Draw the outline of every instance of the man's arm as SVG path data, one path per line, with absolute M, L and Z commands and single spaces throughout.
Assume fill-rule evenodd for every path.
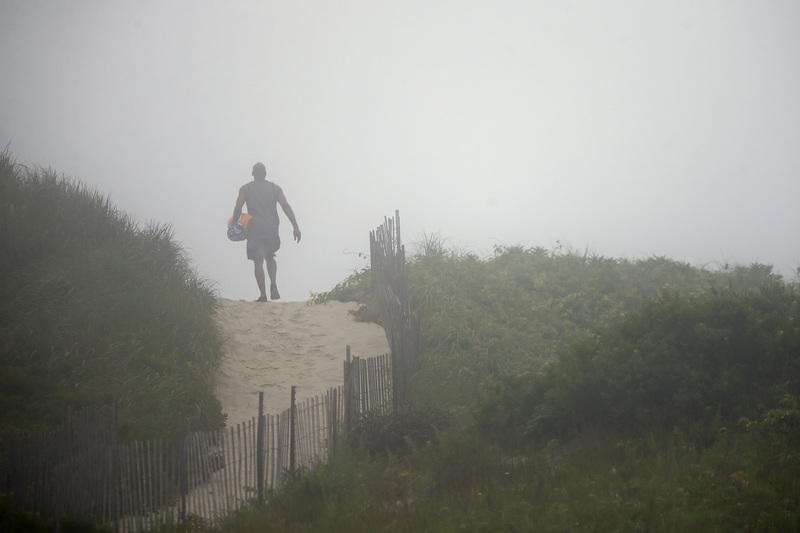
M 280 204 L 282 209 L 293 226 L 293 236 L 295 241 L 299 243 L 301 239 L 301 233 L 293 210 L 289 204 L 283 191 L 280 186 L 274 183 L 274 187 L 278 203 Z
M 234 209 L 233 214 L 233 223 L 236 224 L 241 216 L 243 207 L 247 199 L 249 190 L 246 184 L 240 188 L 239 192 Z

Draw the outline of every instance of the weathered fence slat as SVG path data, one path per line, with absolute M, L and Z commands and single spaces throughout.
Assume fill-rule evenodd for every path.
M 231 498 L 231 491 L 230 487 L 231 479 L 230 475 L 232 467 L 230 453 L 230 447 L 227 436 L 230 430 L 231 429 L 227 428 L 221 432 L 220 439 L 220 446 L 223 457 L 223 467 L 224 471 L 223 482 L 222 506 L 227 509 L 227 502 L 229 502 Z
M 259 502 L 264 501 L 264 433 L 265 429 L 264 424 L 264 394 L 262 390 L 259 394 L 258 419 L 256 451 L 256 459 L 257 463 L 256 470 L 256 483 L 257 499 Z
M 237 509 L 241 504 L 241 502 L 245 500 L 247 495 L 248 479 L 248 470 L 247 466 L 248 458 L 247 450 L 249 421 L 242 424 L 242 432 L 239 439 L 240 459 L 240 489 L 239 496 L 236 507 Z
M 230 467 L 231 470 L 230 499 L 226 504 L 230 507 L 235 506 L 236 499 L 238 496 L 237 486 L 239 482 L 238 471 L 238 460 L 237 447 L 235 438 L 238 434 L 237 425 L 230 428 L 228 435 L 229 439 L 230 453 L 231 460 Z
M 204 476 L 201 466 L 201 434 L 195 433 L 190 436 L 188 447 L 188 454 L 187 454 L 189 469 L 192 473 L 187 493 L 187 516 L 190 514 L 202 514 L 202 499 L 197 489 L 202 485 Z
M 203 450 L 202 461 L 203 468 L 206 473 L 207 480 L 202 492 L 203 496 L 204 513 L 201 516 L 210 518 L 212 521 L 216 519 L 218 514 L 215 504 L 215 498 L 216 472 L 212 462 L 214 458 L 213 451 L 212 436 L 211 432 L 204 432 L 202 435 Z

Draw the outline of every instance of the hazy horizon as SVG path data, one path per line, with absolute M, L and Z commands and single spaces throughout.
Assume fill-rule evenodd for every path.
M 283 187 L 304 233 L 300 245 L 291 241 L 291 225 L 283 218 L 278 258 L 281 293 L 286 301 L 306 300 L 311 292 L 325 292 L 368 262 L 368 233 L 399 209 L 406 248 L 435 233 L 454 247 L 489 257 L 495 244 L 571 248 L 627 259 L 661 256 L 699 266 L 766 263 L 791 280 L 800 264 L 800 208 L 800 4 L 793 2 L 677 2 L 650 4 L 617 0 L 587 5 L 545 2 L 313 2 L 162 2 L 110 3 L 97 0 L 66 2 L 7 0 L 0 4 L 0 142 L 22 164 L 47 166 L 97 189 L 138 221 L 170 224 L 200 273 L 216 283 L 222 298 L 253 299 L 258 294 L 243 244 L 229 242 L 223 234 L 240 186 L 249 180 L 252 164 L 264 161 L 269 178 Z

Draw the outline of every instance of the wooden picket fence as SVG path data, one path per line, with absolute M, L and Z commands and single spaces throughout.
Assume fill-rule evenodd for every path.
M 328 459 L 344 441 L 361 414 L 370 411 L 386 413 L 392 410 L 391 358 L 388 354 L 366 359 L 351 357 L 348 346 L 343 385 L 298 403 L 295 399 L 297 387 L 292 388 L 289 408 L 276 415 L 263 414 L 263 392 L 257 416 L 219 432 L 185 432 L 177 443 L 161 439 L 117 445 L 114 409 L 85 410 L 70 414 L 58 428 L 48 432 L 0 431 L 0 493 L 7 494 L 12 508 L 38 512 L 46 518 L 56 520 L 65 513 L 77 516 L 92 516 L 102 523 L 112 523 L 118 532 L 142 532 L 182 520 L 194 520 L 210 525 L 217 525 L 223 517 L 255 500 L 266 500 L 283 485 L 287 478 Z
M 389 342 L 392 355 L 394 386 L 394 409 L 399 410 L 410 404 L 413 377 L 417 370 L 417 353 L 419 342 L 420 325 L 418 317 L 414 317 L 411 311 L 408 273 L 405 257 L 405 249 L 401 240 L 399 211 L 395 211 L 395 218 L 386 218 L 383 224 L 370 233 L 370 255 L 373 289 L 379 313 Z

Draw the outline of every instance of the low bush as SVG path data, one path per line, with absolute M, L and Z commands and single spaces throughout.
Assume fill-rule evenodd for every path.
M 347 437 L 349 445 L 358 448 L 362 448 L 372 456 L 403 458 L 420 448 L 426 447 L 436 443 L 438 433 L 451 425 L 451 418 L 442 410 L 430 408 L 414 408 L 394 413 L 386 414 L 379 414 L 372 412 L 367 412 L 350 432 Z
M 477 417 L 482 428 L 512 442 L 529 441 L 543 442 L 589 429 L 603 428 L 632 436 L 651 431 L 666 432 L 678 431 L 699 444 L 713 441 L 717 431 L 734 429 L 740 417 L 760 418 L 763 413 L 777 407 L 786 394 L 796 396 L 800 389 L 800 297 L 784 284 L 775 283 L 756 290 L 741 291 L 725 290 L 717 294 L 683 296 L 668 290 L 656 301 L 647 302 L 640 311 L 628 314 L 617 323 L 566 348 L 558 360 L 541 371 L 514 376 L 494 386 L 479 404 Z
M 0 530 L 4 533 L 51 533 L 54 529 L 53 523 L 45 519 L 37 513 L 13 509 L 10 503 L 9 496 L 13 497 L 13 494 L 0 494 Z
M 419 358 L 420 371 L 416 378 L 415 404 L 446 408 L 457 413 L 468 409 L 484 385 L 504 377 L 539 370 L 567 346 L 584 338 L 587 334 L 615 323 L 622 315 L 639 310 L 645 302 L 657 299 L 664 290 L 697 295 L 728 290 L 741 291 L 783 281 L 770 266 L 756 263 L 749 266 L 725 266 L 716 272 L 661 257 L 653 257 L 637 260 L 608 258 L 558 247 L 551 251 L 540 247 L 496 246 L 491 257 L 482 258 L 473 253 L 448 248 L 440 237 L 429 236 L 416 246 L 417 250 L 408 260 L 412 311 L 419 317 L 421 325 Z M 378 323 L 378 314 L 372 294 L 372 278 L 369 268 L 355 273 L 327 293 L 315 295 L 316 302 L 331 299 L 360 302 L 356 317 Z
M 222 353 L 221 335 L 215 320 L 218 301 L 211 284 L 195 272 L 186 253 L 174 239 L 169 226 L 151 224 L 143 228 L 104 197 L 76 181 L 47 170 L 22 168 L 5 152 L 0 155 L 0 319 L 0 425 L 21 428 L 43 427 L 60 422 L 67 410 L 118 404 L 120 437 L 142 439 L 172 435 L 186 416 L 194 429 L 216 429 L 225 423 L 220 405 L 213 394 L 213 381 Z

